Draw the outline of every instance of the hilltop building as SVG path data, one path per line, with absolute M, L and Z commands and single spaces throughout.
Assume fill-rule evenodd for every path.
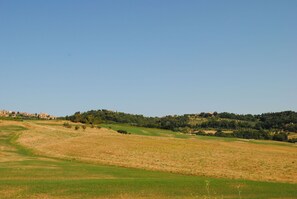
M 35 114 L 31 113 L 23 112 L 14 111 L 0 110 L 0 117 L 16 117 L 33 118 L 44 119 L 49 120 L 56 119 L 56 117 L 48 114 L 46 113 L 38 113 L 40 114 L 34 113 Z

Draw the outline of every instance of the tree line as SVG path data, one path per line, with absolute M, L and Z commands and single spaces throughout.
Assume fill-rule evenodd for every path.
M 265 113 L 258 115 L 254 115 L 248 114 L 244 115 L 224 112 L 220 113 L 215 112 L 211 113 L 187 114 L 183 115 L 172 115 L 161 117 L 147 117 L 142 115 L 111 111 L 109 110 L 104 109 L 100 110 L 93 110 L 81 113 L 82 112 L 77 112 L 73 115 L 64 117 L 64 119 L 74 122 L 79 122 L 87 124 L 114 123 L 124 123 L 136 126 L 154 128 L 166 129 L 176 131 L 182 131 L 185 129 L 189 129 L 193 132 L 197 132 L 201 129 L 233 130 L 232 136 L 236 137 L 258 139 L 270 139 L 281 140 L 281 138 L 273 137 L 273 135 L 266 135 L 265 132 L 271 131 L 276 132 L 277 136 L 281 137 L 288 132 L 297 132 L 297 113 L 292 111 L 288 111 L 273 113 Z M 203 121 L 197 124 L 192 124 L 191 119 L 192 115 L 200 118 L 204 118 Z M 223 135 L 227 137 L 231 135 Z M 282 133 L 281 136 L 277 134 Z

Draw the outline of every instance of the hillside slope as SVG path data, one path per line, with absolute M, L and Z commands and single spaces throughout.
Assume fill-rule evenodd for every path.
M 77 131 L 62 127 L 61 123 L 53 121 L 51 125 L 45 125 L 41 123 L 36 123 L 28 122 L 24 124 L 31 131 L 25 131 L 20 137 L 18 141 L 23 145 L 33 149 L 41 154 L 46 154 L 51 156 L 82 160 L 83 161 L 92 162 L 129 167 L 172 172 L 193 175 L 242 179 L 282 182 L 288 182 L 297 183 L 297 148 L 295 144 L 279 143 L 269 141 L 249 142 L 245 140 L 216 138 L 209 139 L 205 137 L 198 137 L 187 139 L 182 139 L 170 137 L 143 136 L 137 135 L 122 135 L 110 129 L 104 129 L 88 128 L 84 131 L 81 129 Z

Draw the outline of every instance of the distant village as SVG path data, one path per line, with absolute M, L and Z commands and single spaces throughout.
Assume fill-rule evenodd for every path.
M 56 119 L 56 117 L 48 114 L 46 113 L 32 113 L 22 112 L 14 111 L 0 110 L 0 117 L 4 117 L 21 118 L 29 118 L 40 119 L 51 120 Z

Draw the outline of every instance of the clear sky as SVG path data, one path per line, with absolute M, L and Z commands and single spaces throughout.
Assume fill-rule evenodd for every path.
M 223 111 L 239 113 L 257 113 L 290 110 L 297 111 L 297 0 L 291 0 L 175 0 L 137 0 L 133 1 L 113 0 L 54 0 L 46 1 L 0 0 L 0 109 L 33 112 L 46 112 L 59 116 L 92 109 L 107 109 L 152 116 L 217 111 Z

